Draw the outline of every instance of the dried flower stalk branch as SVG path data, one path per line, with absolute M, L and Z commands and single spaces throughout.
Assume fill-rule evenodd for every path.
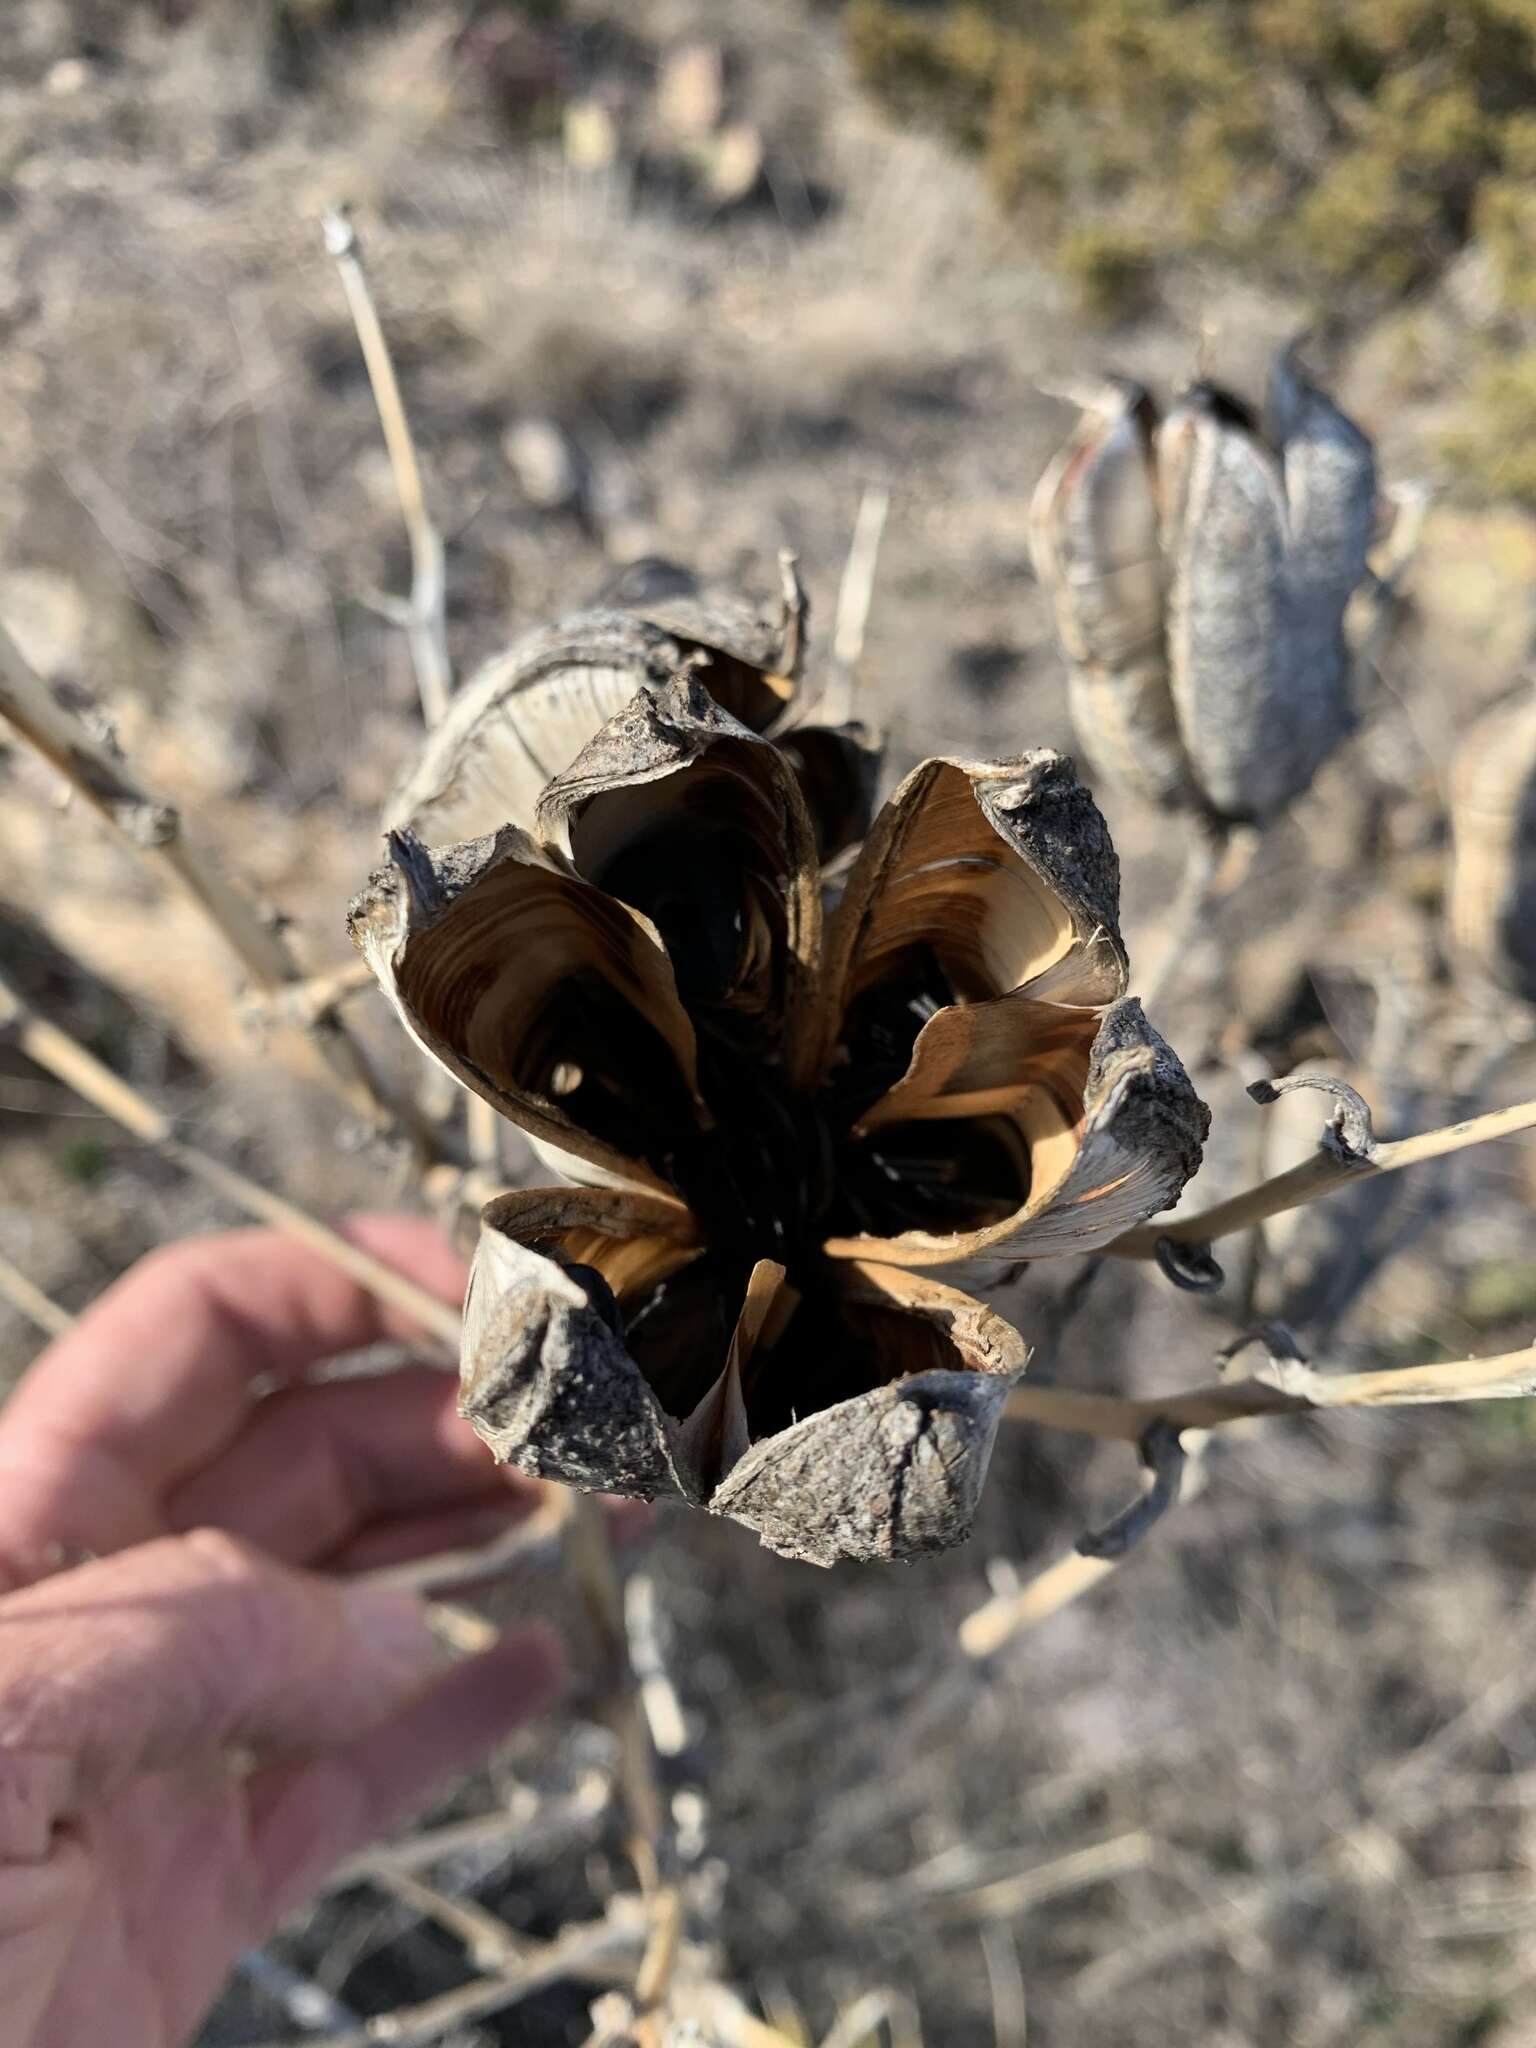
M 77 715 L 57 700 L 10 634 L 0 624 L 0 713 L 70 784 L 154 872 L 190 899 L 259 989 L 273 996 L 307 979 L 284 939 L 202 854 L 194 852 L 183 837 L 178 812 L 151 793 Z M 306 1035 L 353 1108 L 378 1129 L 397 1123 L 407 1129 L 424 1157 L 435 1154 L 437 1140 L 410 1103 L 396 1099 L 332 1007 L 316 1016 Z
M 1007 1419 L 1146 1446 L 1156 1432 L 1213 1431 L 1247 1418 L 1312 1410 L 1452 1403 L 1536 1397 L 1536 1347 L 1488 1358 L 1356 1373 L 1322 1374 L 1295 1357 L 1271 1349 L 1268 1366 L 1248 1379 L 1218 1382 L 1164 1396 L 1128 1397 L 1023 1385 L 1010 1395 L 1004 1412 Z M 958 1639 L 964 1654 L 979 1660 L 992 1656 L 1015 1636 L 1041 1623 L 1094 1588 L 1131 1553 L 1129 1544 L 1110 1554 L 1081 1547 L 1054 1562 L 1020 1588 L 994 1596 L 962 1621 Z
M 1107 1253 L 1123 1258 L 1160 1259 L 1162 1246 L 1197 1249 L 1374 1174 L 1392 1172 L 1536 1127 L 1536 1099 L 1395 1141 L 1377 1140 L 1372 1129 L 1370 1109 L 1360 1096 L 1344 1084 L 1301 1078 L 1288 1082 L 1256 1082 L 1247 1091 L 1259 1103 L 1268 1103 L 1295 1086 L 1323 1086 L 1337 1097 L 1314 1156 L 1227 1200 L 1189 1216 L 1137 1226 L 1106 1246 Z
M 395 2048 L 430 2048 L 456 2029 L 505 2009 L 557 1982 L 599 1975 L 632 1958 L 640 1948 L 640 1929 L 627 1913 L 611 1914 L 603 1920 L 568 1929 L 552 1942 L 534 1947 L 519 1962 L 496 1974 L 480 1977 L 445 1994 L 374 2017 L 358 2028 L 309 2036 L 306 2048 L 375 2048 L 383 2041 Z M 260 2044 L 260 2048 L 292 2048 L 291 2042 L 276 2040 Z
M 873 485 L 862 494 L 839 589 L 834 623 L 830 681 L 818 711 L 823 722 L 836 727 L 852 718 L 880 547 L 889 507 L 889 491 Z
M 966 1655 L 980 1661 L 993 1655 L 1012 1637 L 1040 1624 L 1091 1590 L 1118 1566 L 1120 1559 L 1088 1557 L 1074 1550 L 1042 1571 L 1017 1591 L 995 1596 L 964 1619 L 959 1630 L 959 1645 Z
M 283 984 L 280 988 L 254 990 L 246 997 L 245 1010 L 258 1024 L 277 1020 L 309 1031 L 333 1016 L 340 1007 L 358 995 L 372 989 L 375 982 L 363 963 L 354 961 Z
M 1004 1410 L 1005 1418 L 1105 1439 L 1141 1443 L 1153 1426 L 1214 1430 L 1246 1418 L 1327 1409 L 1454 1403 L 1480 1400 L 1529 1398 L 1536 1394 L 1536 1346 L 1486 1359 L 1471 1359 L 1355 1373 L 1323 1373 L 1294 1358 L 1274 1358 L 1254 1376 L 1153 1396 L 1121 1396 L 1024 1385 L 1010 1393 Z
M 37 1013 L 16 991 L 0 978 L 0 1031 L 8 1031 L 28 1057 L 75 1091 L 183 1171 L 205 1183 L 249 1215 L 299 1238 L 381 1299 L 405 1311 L 423 1329 L 456 1351 L 461 1323 L 458 1312 L 357 1247 L 292 1202 L 268 1190 L 220 1160 L 176 1138 L 170 1118 L 58 1026 Z
M 327 210 L 323 224 L 327 250 L 335 259 L 370 381 L 400 501 L 412 559 L 411 595 L 398 615 L 411 649 L 424 718 L 429 727 L 437 724 L 446 711 L 453 688 L 446 637 L 444 550 L 442 540 L 428 513 L 415 446 L 392 361 L 366 277 L 355 232 L 344 210 Z
M 634 1986 L 634 1999 L 642 2022 L 661 2005 L 666 1995 L 682 1932 L 682 1901 L 671 1867 L 673 1860 L 653 1738 L 630 1655 L 622 1578 L 609 1527 L 595 1498 L 574 1490 L 562 1495 L 566 1518 L 566 1554 L 569 1571 L 596 1630 L 606 1665 L 606 1716 L 618 1743 L 618 1780 L 630 1827 L 629 1852 L 648 1907 L 649 1927 Z
M 322 1881 L 322 1890 L 328 1893 L 373 1880 L 379 1872 L 419 1872 L 452 1857 L 493 1849 L 501 1859 L 532 1868 L 563 1848 L 592 1839 L 611 1803 L 607 1781 L 592 1787 L 584 1786 L 570 1794 L 538 1801 L 533 1815 L 526 1818 L 504 1810 L 484 1813 L 374 1845 L 349 1858 Z
M 0 1293 L 37 1327 L 51 1337 L 60 1336 L 72 1326 L 76 1318 L 42 1291 L 29 1277 L 7 1259 L 0 1255 Z

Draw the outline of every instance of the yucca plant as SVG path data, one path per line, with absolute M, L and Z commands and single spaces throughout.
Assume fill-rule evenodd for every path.
M 823 931 L 821 851 L 841 836 L 796 756 L 736 720 L 705 689 L 709 666 L 638 692 L 542 791 L 532 835 L 513 823 L 484 839 L 434 850 L 408 830 L 392 835 L 392 861 L 353 908 L 353 934 L 417 1043 L 524 1133 L 577 1186 L 510 1194 L 486 1210 L 466 1313 L 463 1408 L 496 1452 L 537 1473 L 626 1493 L 678 1495 L 753 1526 L 775 1550 L 816 1561 L 919 1555 L 968 1533 L 1003 1399 L 1025 1363 L 1024 1343 L 998 1316 L 931 1273 L 1094 1250 L 1173 1201 L 1197 1164 L 1208 1119 L 1178 1061 L 1127 996 L 1115 858 L 1103 821 L 1062 757 L 1042 752 L 988 765 L 933 759 L 906 777 L 869 829 Z M 523 754 L 516 699 L 500 701 L 478 759 Z

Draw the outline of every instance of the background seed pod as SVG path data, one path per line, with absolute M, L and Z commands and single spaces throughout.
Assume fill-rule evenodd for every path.
M 1110 380 L 1086 397 L 1078 429 L 1042 478 L 1031 508 L 1031 546 L 1038 574 L 1052 598 L 1078 743 L 1096 772 L 1159 804 L 1191 807 L 1224 822 L 1263 822 L 1300 793 L 1351 726 L 1349 658 L 1343 627 L 1345 607 L 1365 573 L 1375 503 L 1375 465 L 1369 439 L 1303 374 L 1290 348 L 1279 357 L 1271 380 L 1266 431 L 1246 403 L 1212 383 L 1193 386 L 1160 424 L 1148 393 L 1127 379 Z
M 1042 476 L 1030 508 L 1030 545 L 1036 572 L 1052 600 L 1057 633 L 1068 662 L 1070 708 L 1077 741 L 1095 772 L 1161 805 L 1189 800 L 1189 775 L 1169 690 L 1164 625 L 1165 581 L 1152 462 L 1156 409 L 1146 389 L 1126 379 L 1111 379 L 1086 397 L 1084 415 L 1071 439 Z
M 1451 797 L 1453 852 L 1448 904 L 1453 944 L 1463 959 L 1500 985 L 1530 1002 L 1536 1002 L 1536 694 L 1527 684 L 1516 697 L 1500 702 L 1473 725 L 1453 761 Z

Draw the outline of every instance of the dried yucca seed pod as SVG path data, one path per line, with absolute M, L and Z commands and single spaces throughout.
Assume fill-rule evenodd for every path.
M 1372 444 L 1327 396 L 1310 384 L 1287 349 L 1271 376 L 1267 432 L 1244 402 L 1208 383 L 1195 386 L 1161 422 L 1146 391 L 1121 379 L 1088 396 L 1079 428 L 1041 480 L 1030 511 L 1032 550 L 1067 660 L 1074 725 L 1085 754 L 1098 771 L 1161 804 L 1196 807 L 1222 822 L 1263 821 L 1302 791 L 1350 726 L 1349 658 L 1342 625 L 1349 597 L 1364 576 L 1376 501 Z
M 534 827 L 434 853 L 406 834 L 352 911 L 352 933 L 415 1039 L 581 1185 L 513 1193 L 487 1208 L 466 1311 L 461 1407 L 499 1457 L 580 1486 L 680 1497 L 747 1524 L 780 1553 L 813 1561 L 912 1557 L 959 1542 L 969 1529 L 1002 1403 L 1026 1355 L 1009 1325 L 927 1271 L 1090 1251 L 1171 1202 L 1197 1163 L 1207 1118 L 1178 1062 L 1126 996 L 1116 863 L 1103 821 L 1061 757 L 1041 752 L 1001 764 L 926 761 L 897 790 L 866 839 L 824 934 L 817 836 L 794 765 L 687 676 L 634 697 L 541 797 Z
M 661 686 L 690 659 L 704 660 L 706 685 L 719 702 L 755 731 L 778 723 L 793 701 L 802 653 L 806 601 L 791 557 L 784 557 L 778 598 L 761 604 L 701 587 L 691 573 L 656 559 L 631 564 L 611 578 L 594 606 L 525 636 L 469 678 L 385 808 L 385 829 L 411 831 L 430 845 L 446 845 L 492 833 L 508 822 L 529 826 L 541 790 L 639 689 Z
M 1536 691 L 1527 683 L 1515 697 L 1501 701 L 1474 723 L 1453 760 L 1451 783 L 1452 864 L 1449 894 L 1451 934 L 1456 951 L 1494 981 L 1529 1002 L 1536 1002 Z

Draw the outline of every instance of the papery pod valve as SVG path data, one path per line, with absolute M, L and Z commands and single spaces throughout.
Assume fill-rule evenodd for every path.
M 1350 661 L 1344 633 L 1345 606 L 1365 574 L 1375 515 L 1375 467 L 1371 441 L 1303 374 L 1289 349 L 1275 363 L 1264 422 L 1240 399 L 1210 383 L 1196 384 L 1161 420 L 1150 394 L 1130 380 L 1111 379 L 1085 397 L 1079 428 L 1040 480 L 1031 507 L 1031 549 L 1068 664 L 1071 710 L 1079 744 L 1095 772 L 1161 805 L 1191 808 L 1223 823 L 1264 822 L 1300 793 L 1351 726 Z
M 525 635 L 469 677 L 385 808 L 385 829 L 411 831 L 429 845 L 447 845 L 493 832 L 509 822 L 528 827 L 544 785 L 567 768 L 594 733 L 641 689 L 667 683 L 687 661 L 703 659 L 710 693 L 753 730 L 764 731 L 780 720 L 794 700 L 803 652 L 806 603 L 793 560 L 784 557 L 779 595 L 761 602 L 702 586 L 689 570 L 650 558 L 617 571 L 591 606 Z

